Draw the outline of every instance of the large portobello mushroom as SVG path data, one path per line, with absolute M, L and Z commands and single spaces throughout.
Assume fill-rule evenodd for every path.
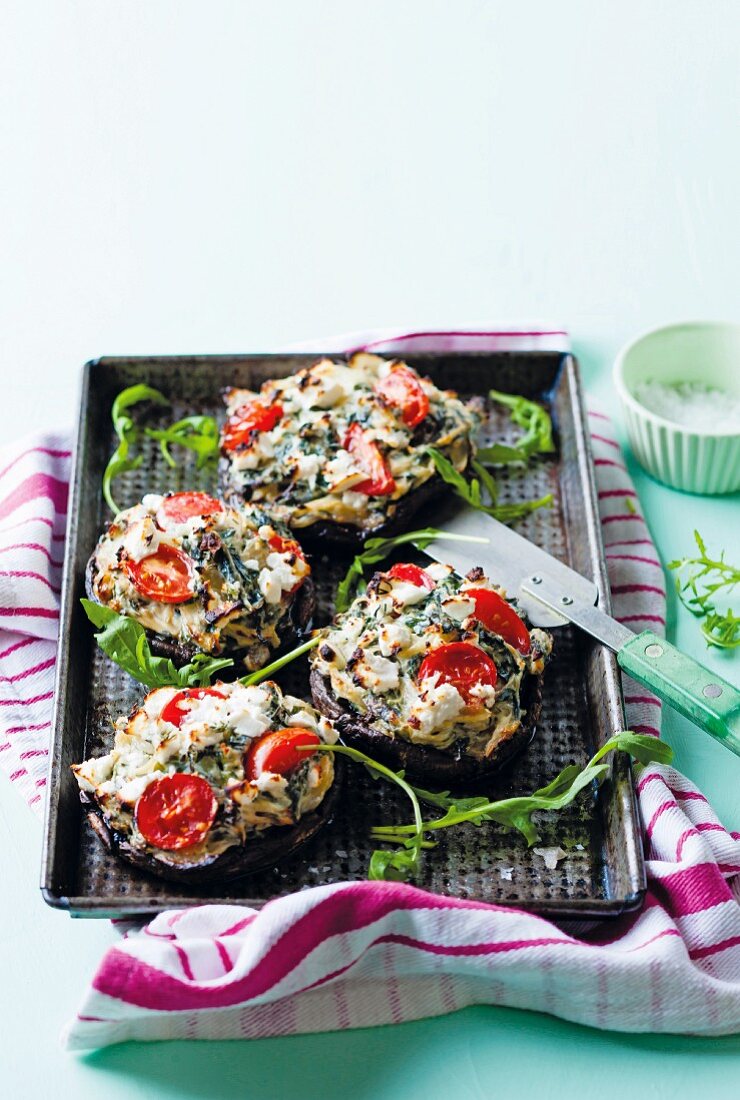
M 302 700 L 283 694 L 276 684 L 268 681 L 258 686 L 218 683 L 211 688 L 189 689 L 161 688 L 149 693 L 129 717 L 118 718 L 112 752 L 73 766 L 89 822 L 106 846 L 123 859 L 152 874 L 171 881 L 194 883 L 226 882 L 275 865 L 313 838 L 331 819 L 338 794 L 333 754 L 310 749 L 337 740 L 330 723 Z
M 517 611 L 478 569 L 461 580 L 450 567 L 434 563 L 424 567 L 398 563 L 385 573 L 376 573 L 365 592 L 325 630 L 320 645 L 312 655 L 311 690 L 316 707 L 332 720 L 344 741 L 430 785 L 461 788 L 484 780 L 532 741 L 541 705 L 541 676 L 553 642 L 545 630 L 529 630 Z
M 346 363 L 323 359 L 291 376 L 266 382 L 258 393 L 236 388 L 225 393 L 228 416 L 221 435 L 220 483 L 226 500 L 259 503 L 290 526 L 303 540 L 335 542 L 355 548 L 370 537 L 391 535 L 407 528 L 415 512 L 445 487 L 428 452 L 430 445 L 442 452 L 459 472 L 467 468 L 474 452 L 474 439 L 482 418 L 483 405 L 479 397 L 463 403 L 453 391 L 442 391 L 403 362 L 358 352 Z
M 88 597 L 136 620 L 146 629 L 152 651 L 183 665 L 199 652 L 238 657 L 248 671 L 263 667 L 277 650 L 289 649 L 308 633 L 315 606 L 315 591 L 306 557 L 286 527 L 253 506 L 230 507 L 203 492 L 145 496 L 140 504 L 118 514 L 100 539 L 87 565 L 86 586 Z

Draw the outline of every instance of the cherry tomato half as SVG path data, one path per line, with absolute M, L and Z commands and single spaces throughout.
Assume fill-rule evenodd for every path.
M 160 716 L 162 720 L 166 721 L 179 728 L 191 708 L 187 705 L 190 700 L 197 700 L 207 696 L 212 696 L 220 698 L 226 698 L 225 694 L 214 688 L 189 688 L 181 691 L 173 696 L 163 709 Z
M 387 575 L 392 578 L 404 581 L 421 588 L 431 591 L 435 588 L 435 583 L 431 576 L 424 570 L 415 564 L 409 563 L 397 563 L 389 570 Z
M 368 474 L 368 478 L 352 487 L 352 491 L 363 493 L 370 496 L 383 496 L 392 494 L 395 490 L 396 485 L 386 460 L 376 445 L 366 434 L 360 424 L 355 422 L 351 425 L 344 442 L 344 448 L 351 454 L 362 471 Z
M 194 516 L 208 516 L 225 510 L 222 502 L 205 493 L 193 491 L 178 493 L 165 497 L 157 512 L 158 521 L 162 527 L 166 527 L 168 522 L 181 523 Z
M 429 400 L 416 373 L 405 365 L 399 365 L 392 368 L 387 375 L 374 386 L 375 391 L 388 404 L 400 410 L 403 421 L 408 427 L 413 428 L 423 421 L 429 412 Z
M 156 551 L 137 562 L 127 560 L 125 567 L 131 580 L 140 593 L 150 599 L 166 603 L 180 603 L 192 599 L 194 595 L 192 562 L 185 554 L 171 546 L 163 544 Z
M 290 553 L 295 555 L 297 559 L 305 560 L 305 556 L 299 543 L 295 540 L 283 537 L 277 533 L 269 538 L 268 542 L 270 547 L 278 553 L 283 554 Z
M 210 784 L 203 778 L 192 774 L 176 773 L 151 781 L 137 801 L 135 811 L 136 824 L 142 835 L 149 844 L 164 850 L 178 850 L 193 846 L 203 840 L 211 826 L 218 810 L 218 803 Z
M 300 750 L 299 746 L 314 746 L 322 743 L 315 732 L 299 727 L 289 727 L 267 733 L 252 743 L 246 755 L 245 772 L 247 779 L 253 780 L 265 772 L 287 776 L 301 764 L 309 754 Z
M 438 683 L 450 683 L 456 688 L 467 704 L 473 704 L 481 701 L 471 694 L 471 689 L 478 684 L 495 686 L 497 679 L 497 669 L 493 660 L 481 649 L 472 643 L 464 642 L 453 642 L 434 649 L 423 660 L 419 669 L 418 680 L 422 681 L 438 673 L 439 677 Z
M 503 638 L 503 640 L 523 654 L 529 654 L 531 647 L 530 635 L 526 626 L 514 609 L 496 592 L 481 588 L 466 589 L 461 595 L 473 599 L 476 605 L 475 616 L 482 624 L 487 629 Z
M 283 406 L 278 403 L 266 405 L 259 401 L 254 401 L 238 408 L 227 420 L 222 431 L 222 446 L 227 451 L 233 451 L 243 446 L 248 446 L 252 441 L 254 433 L 268 431 L 274 428 L 284 414 Z

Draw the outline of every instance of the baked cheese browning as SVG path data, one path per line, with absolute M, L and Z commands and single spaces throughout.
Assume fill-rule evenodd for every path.
M 276 683 L 269 680 L 258 686 L 218 683 L 209 689 L 160 688 L 150 692 L 130 716 L 116 719 L 114 746 L 110 753 L 72 767 L 81 791 L 96 802 L 108 827 L 137 851 L 155 857 L 172 866 L 199 862 L 251 841 L 270 827 L 290 827 L 319 806 L 335 778 L 331 752 L 290 752 L 290 738 L 305 744 L 333 744 L 337 737 L 330 723 L 301 699 L 283 694 Z M 199 822 L 197 800 L 206 807 Z M 177 816 L 186 818 L 187 831 Z M 278 750 L 269 744 L 277 738 Z M 152 820 L 153 806 L 158 815 Z
M 549 634 L 539 629 L 528 630 L 515 608 L 479 568 L 461 580 L 450 566 L 432 563 L 422 569 L 412 564 L 398 564 L 386 573 L 375 573 L 365 592 L 324 631 L 322 641 L 311 657 L 313 667 L 329 682 L 331 695 L 349 705 L 372 729 L 392 738 L 445 751 L 461 745 L 464 754 L 483 760 L 520 729 L 523 713 L 519 699 L 524 675 L 541 675 L 553 644 Z
M 287 625 L 294 596 L 311 571 L 297 542 L 290 538 L 288 530 L 255 507 L 230 508 L 204 494 L 145 495 L 141 503 L 118 514 L 98 543 L 92 558 L 89 575 L 92 599 L 132 617 L 155 634 L 211 654 L 243 649 L 246 668 L 261 668 L 281 642 L 281 630 Z
M 346 363 L 323 359 L 289 377 L 265 382 L 259 393 L 235 388 L 226 393 L 228 417 L 222 433 L 222 450 L 227 463 L 228 493 L 264 505 L 294 528 L 306 528 L 321 520 L 371 530 L 394 516 L 398 502 L 435 476 L 435 467 L 426 449 L 431 445 L 443 452 L 460 472 L 466 468 L 473 450 L 473 440 L 482 419 L 482 403 L 478 398 L 464 404 L 452 391 L 442 391 L 404 363 L 358 352 Z

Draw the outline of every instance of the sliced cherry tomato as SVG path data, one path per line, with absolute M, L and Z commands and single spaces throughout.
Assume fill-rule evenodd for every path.
M 392 494 L 395 490 L 396 485 L 386 460 L 376 445 L 367 435 L 359 423 L 355 422 L 351 425 L 344 442 L 344 447 L 353 457 L 362 471 L 368 474 L 368 478 L 352 487 L 352 491 L 363 493 L 370 496 L 383 496 Z
M 171 546 L 163 544 L 156 551 L 137 562 L 127 560 L 125 567 L 134 585 L 141 594 L 153 600 L 166 603 L 180 603 L 192 599 L 194 595 L 193 582 L 193 569 L 191 561 L 185 554 Z
M 227 420 L 222 431 L 222 444 L 225 450 L 232 451 L 244 446 L 249 446 L 255 433 L 272 430 L 283 416 L 283 406 L 278 403 L 266 405 L 259 401 L 255 401 L 239 407 Z
M 527 627 L 513 608 L 496 592 L 481 588 L 465 589 L 460 595 L 473 599 L 476 606 L 475 616 L 487 629 L 503 638 L 503 640 L 523 654 L 529 654 L 531 647 L 530 635 Z
M 226 698 L 225 694 L 214 688 L 189 688 L 181 691 L 173 696 L 163 709 L 160 716 L 162 720 L 166 721 L 179 728 L 191 708 L 187 705 L 189 701 L 201 699 L 206 696 L 212 696 L 220 698 Z
M 279 534 L 275 534 L 269 538 L 268 542 L 270 547 L 278 553 L 282 554 L 291 553 L 295 555 L 298 559 L 305 560 L 305 556 L 300 545 L 296 540 L 285 538 Z
M 387 575 L 392 578 L 408 582 L 418 587 L 432 591 L 435 587 L 435 583 L 431 576 L 424 570 L 415 564 L 409 563 L 397 563 L 389 570 Z
M 139 830 L 147 842 L 155 847 L 166 850 L 178 850 L 193 846 L 203 840 L 211 826 L 218 810 L 218 803 L 210 784 L 203 778 L 189 773 L 176 773 L 151 781 L 137 801 L 135 809 L 135 818 Z
M 179 492 L 165 498 L 157 511 L 157 519 L 162 527 L 166 527 L 168 522 L 181 523 L 194 516 L 208 516 L 225 510 L 222 502 L 204 492 Z
M 429 411 L 429 400 L 416 373 L 404 364 L 392 367 L 387 375 L 374 386 L 375 391 L 388 404 L 399 409 L 404 423 L 409 427 L 414 428 L 425 419 Z
M 481 701 L 471 694 L 471 689 L 478 684 L 495 686 L 497 679 L 497 668 L 493 660 L 481 649 L 472 643 L 464 642 L 456 642 L 443 645 L 433 650 L 425 657 L 420 666 L 418 678 L 422 681 L 438 673 L 439 677 L 438 683 L 450 683 L 456 688 L 467 704 L 473 704 Z
M 254 780 L 264 772 L 286 776 L 296 769 L 309 755 L 306 751 L 301 751 L 300 746 L 314 746 L 322 743 L 315 732 L 299 727 L 289 727 L 267 733 L 253 743 L 246 754 L 245 771 L 247 779 Z

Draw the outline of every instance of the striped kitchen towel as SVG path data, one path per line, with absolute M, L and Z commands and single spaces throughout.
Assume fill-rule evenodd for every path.
M 243 1038 L 369 1026 L 447 1013 L 469 1004 L 496 1004 L 540 1010 L 596 1027 L 636 1031 L 724 1034 L 740 1031 L 740 835 L 727 832 L 695 787 L 672 768 L 651 765 L 640 772 L 637 788 L 645 835 L 649 889 L 644 909 L 589 934 L 574 935 L 538 917 L 505 908 L 438 897 L 402 884 L 357 882 L 313 889 L 274 901 L 259 912 L 236 906 L 204 906 L 160 915 L 142 929 L 130 931 L 105 956 L 64 1039 L 69 1049 L 82 1050 L 131 1039 Z M 65 439 L 45 436 L 14 447 L 0 462 L 0 761 L 36 810 L 41 809 L 48 741 L 69 448 Z M 665 629 L 664 575 L 606 412 L 592 404 L 589 410 L 602 522 L 615 615 L 635 628 Z M 410 349 L 568 348 L 567 335 L 556 328 L 517 330 L 358 335 L 321 341 L 321 346 L 399 352 Z M 625 682 L 629 727 L 658 735 L 661 704 L 644 688 Z

